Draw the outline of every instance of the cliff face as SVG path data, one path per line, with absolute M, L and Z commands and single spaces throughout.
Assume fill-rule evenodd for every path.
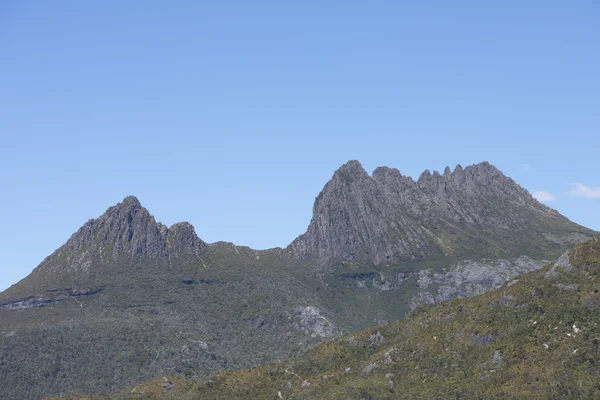
M 115 259 L 121 256 L 145 255 L 151 258 L 163 257 L 167 255 L 167 227 L 162 224 L 156 222 L 146 209 L 142 207 L 137 198 L 129 196 L 120 203 L 110 208 L 99 218 L 90 220 L 71 237 L 60 251 L 65 253 L 88 252 L 93 255 Z
M 481 256 L 519 256 L 523 254 L 541 255 L 556 242 L 576 242 L 591 236 L 592 232 L 571 222 L 552 209 L 536 201 L 528 192 L 487 162 L 463 168 L 459 165 L 452 171 L 447 166 L 443 174 L 423 172 L 417 181 L 403 175 L 396 169 L 378 167 L 370 176 L 357 161 L 350 161 L 338 169 L 316 199 L 313 208 L 313 216 L 307 231 L 290 245 L 290 249 L 297 258 L 314 258 L 321 264 L 343 261 L 354 261 L 375 263 L 396 262 L 418 259 L 432 254 L 460 256 L 473 252 L 474 244 Z

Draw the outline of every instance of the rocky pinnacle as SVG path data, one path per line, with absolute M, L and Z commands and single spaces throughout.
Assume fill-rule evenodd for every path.
M 128 196 L 121 202 L 107 209 L 105 213 L 99 217 L 88 221 L 60 248 L 43 262 L 37 269 L 43 271 L 48 268 L 52 269 L 54 273 L 67 272 L 71 273 L 77 271 L 88 272 L 92 266 L 101 266 L 123 258 L 144 257 L 148 259 L 166 259 L 174 255 L 192 255 L 199 256 L 206 247 L 206 243 L 197 237 L 192 225 L 186 222 L 177 223 L 170 227 L 156 221 L 154 217 L 142 206 L 137 198 L 133 196 Z

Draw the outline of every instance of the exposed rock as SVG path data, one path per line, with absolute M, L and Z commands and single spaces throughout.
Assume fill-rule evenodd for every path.
M 481 346 L 486 345 L 493 341 L 495 338 L 495 336 L 491 334 L 482 335 L 478 334 L 476 334 L 473 340 L 474 343 Z
M 351 335 L 347 337 L 346 341 L 350 344 L 357 347 L 376 347 L 385 342 L 385 337 L 378 331 L 374 334 L 372 334 L 367 337 L 361 336 Z
M 575 291 L 579 290 L 580 286 L 581 285 L 575 284 L 557 284 L 556 287 L 562 291 Z
M 300 259 L 312 257 L 323 265 L 339 262 L 385 263 L 418 259 L 431 254 L 445 254 L 462 255 L 471 252 L 478 246 L 480 251 L 489 255 L 502 254 L 509 256 L 524 254 L 537 255 L 557 243 L 570 244 L 592 238 L 593 232 L 569 221 L 554 210 L 538 202 L 528 192 L 487 162 L 463 168 L 458 165 L 452 173 L 447 167 L 442 175 L 425 171 L 416 182 L 400 173 L 397 169 L 378 167 L 370 177 L 358 161 L 350 161 L 337 170 L 316 199 L 313 208 L 313 214 L 308 230 L 289 246 L 290 251 Z M 569 228 L 572 232 L 548 231 L 549 222 Z
M 177 223 L 169 228 L 158 222 L 140 203 L 134 196 L 128 196 L 120 203 L 107 209 L 105 213 L 99 217 L 88 221 L 60 248 L 40 264 L 34 273 L 49 275 L 70 274 L 80 272 L 90 275 L 94 269 L 124 258 L 145 257 L 151 259 L 169 259 L 174 256 L 189 255 L 200 256 L 208 245 L 198 238 L 192 225 L 186 222 Z
M 134 196 L 128 196 L 120 203 L 108 209 L 101 217 L 89 221 L 77 232 L 71 238 L 66 244 L 67 249 L 91 247 L 98 250 L 103 249 L 108 246 L 112 247 L 112 256 L 116 258 L 121 255 L 126 254 L 132 256 L 142 254 L 152 258 L 166 255 L 166 237 L 167 229 L 162 224 L 158 224 L 155 220 Z
M 487 361 L 483 363 L 478 366 L 479 369 L 490 368 L 497 368 L 501 366 L 503 362 L 503 357 L 500 352 L 499 350 L 495 350 L 494 353 L 491 358 Z
M 172 381 L 168 378 L 167 377 L 163 377 L 163 381 L 162 384 L 163 390 L 168 391 L 172 390 L 176 387 L 175 386 Z
M 553 265 L 551 269 L 545 274 L 546 278 L 554 278 L 558 276 L 560 272 L 572 272 L 575 268 L 570 262 L 570 258 L 569 251 L 564 252 L 559 258 Z
M 386 279 L 383 275 L 380 275 L 379 279 L 372 279 L 372 286 L 382 291 L 388 291 L 397 289 L 401 285 L 408 279 L 408 274 L 404 272 L 399 272 L 395 277 L 395 279 L 390 280 Z
M 199 256 L 207 246 L 206 243 L 199 239 L 194 229 L 193 225 L 187 222 L 181 222 L 171 226 L 168 230 L 169 245 L 174 252 L 191 254 Z
M 299 330 L 314 337 L 332 337 L 338 335 L 340 332 L 338 328 L 326 318 L 321 315 L 321 310 L 312 306 L 300 307 L 294 310 L 294 327 Z
M 369 340 L 369 341 L 372 345 L 376 345 L 381 344 L 385 342 L 385 339 L 383 335 L 382 336 L 378 330 L 375 334 L 370 335 Z
M 371 372 L 378 367 L 378 364 L 376 363 L 369 363 L 364 367 L 363 368 L 363 373 L 369 373 Z
M 418 304 L 429 303 L 436 303 L 460 297 L 471 297 L 500 287 L 505 283 L 524 273 L 539 269 L 544 265 L 545 261 L 534 260 L 525 256 L 514 259 L 504 259 L 473 261 L 465 260 L 437 273 L 429 269 L 418 271 L 418 284 L 421 289 L 428 289 L 413 297 L 411 304 L 413 310 Z M 427 288 L 433 286 L 432 290 Z
M 574 245 L 580 243 L 589 239 L 587 235 L 576 232 L 572 232 L 566 235 L 562 235 L 562 236 L 554 234 L 547 232 L 542 235 L 547 239 L 558 244 L 565 245 Z

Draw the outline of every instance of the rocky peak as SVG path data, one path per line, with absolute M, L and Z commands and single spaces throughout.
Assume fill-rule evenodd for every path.
M 488 162 L 484 162 L 463 168 L 458 164 L 452 172 L 447 166 L 442 174 L 425 170 L 416 182 L 400 174 L 398 169 L 378 166 L 370 177 L 358 161 L 349 161 L 337 170 L 317 198 L 313 207 L 313 216 L 306 233 L 297 238 L 289 247 L 298 258 L 312 257 L 325 264 L 338 260 L 380 263 L 407 260 L 423 257 L 431 251 L 441 254 L 454 254 L 468 250 L 472 241 L 482 242 L 483 254 L 499 251 L 508 256 L 515 245 L 511 237 L 526 229 L 532 237 L 516 239 L 523 243 L 536 241 L 538 236 L 547 234 L 548 225 L 559 226 L 547 219 L 558 220 L 558 224 L 566 224 L 563 229 L 577 231 L 582 228 L 567 220 L 555 211 L 538 202 L 526 191 Z M 523 252 L 513 256 L 528 254 Z M 485 245 L 486 240 L 493 244 Z
M 188 222 L 180 222 L 173 225 L 168 229 L 169 247 L 176 251 L 183 251 L 189 254 L 193 254 L 198 255 L 206 248 L 207 244 L 198 237 L 192 224 Z
M 357 160 L 350 160 L 344 164 L 338 168 L 339 169 L 335 172 L 353 172 L 359 174 L 365 174 L 366 172 L 362 166 L 362 164 Z
M 395 168 L 390 168 L 386 166 L 379 166 L 374 170 L 372 174 L 372 178 L 378 181 L 383 181 L 392 180 L 398 177 L 402 177 L 402 176 L 399 170 Z
M 131 195 L 130 195 L 121 200 L 123 201 L 119 203 L 115 206 L 125 209 L 137 209 L 142 208 L 140 201 L 135 196 Z
M 411 177 L 407 176 L 403 176 L 398 169 L 381 166 L 373 170 L 372 178 L 376 183 L 382 187 L 386 187 L 398 191 L 402 191 L 406 189 L 415 185 L 415 183 Z
M 489 184 L 492 180 L 496 179 L 501 180 L 509 180 L 514 183 L 511 179 L 508 178 L 494 166 L 486 162 L 480 162 L 482 163 L 471 165 L 464 169 L 463 173 L 467 178 L 467 180 L 475 181 L 482 184 Z
M 169 228 L 159 222 L 144 208 L 136 197 L 128 196 L 119 203 L 109 208 L 99 217 L 88 221 L 60 248 L 37 267 L 52 274 L 77 271 L 87 271 L 94 266 L 105 265 L 117 260 L 125 258 L 144 257 L 151 259 L 169 258 L 171 250 L 178 254 L 188 254 L 199 255 L 204 249 L 206 244 L 198 238 L 192 225 L 186 222 L 178 223 Z
M 336 170 L 332 179 L 332 181 L 341 181 L 347 184 L 351 183 L 354 181 L 364 179 L 368 179 L 369 177 L 368 173 L 367 173 L 359 162 L 355 160 L 351 160 L 346 163 Z
M 89 221 L 73 235 L 66 245 L 69 248 L 98 248 L 98 250 L 112 250 L 112 257 L 116 258 L 123 255 L 133 256 L 138 255 L 143 255 L 154 258 L 166 255 L 166 227 L 156 222 L 153 216 L 142 206 L 137 198 L 133 196 L 128 196 L 121 202 L 111 207 L 100 217 Z

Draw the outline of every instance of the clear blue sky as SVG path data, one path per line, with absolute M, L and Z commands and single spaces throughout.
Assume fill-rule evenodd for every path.
M 577 222 L 600 231 L 600 4 L 596 1 L 472 1 L 402 2 L 304 1 L 300 2 L 25 1 L 0 1 L 0 221 L 0 290 L 24 277 L 84 223 L 131 193 L 160 221 L 169 224 L 184 220 L 192 222 L 201 238 L 210 242 L 224 240 L 257 248 L 285 246 L 308 227 L 313 200 L 336 168 L 350 159 L 358 159 L 370 173 L 378 165 L 392 166 L 415 178 L 425 169 L 436 170 L 488 160 L 531 192 L 544 190 L 547 203 Z

